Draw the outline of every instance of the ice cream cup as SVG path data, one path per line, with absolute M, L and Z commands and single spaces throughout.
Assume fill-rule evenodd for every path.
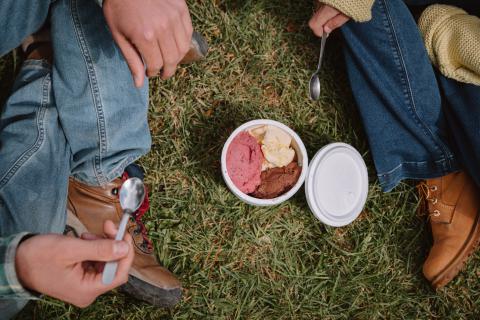
M 221 158 L 221 167 L 224 180 L 230 190 L 240 199 L 246 203 L 257 206 L 270 206 L 277 205 L 291 198 L 301 187 L 305 180 L 308 170 L 308 157 L 306 149 L 300 137 L 291 129 L 287 126 L 277 121 L 264 119 L 257 119 L 245 123 L 236 129 L 228 138 L 223 148 Z M 287 133 L 292 137 L 292 147 L 296 152 L 298 164 L 302 169 L 300 176 L 296 184 L 287 192 L 275 198 L 269 199 L 262 199 L 256 198 L 242 192 L 232 181 L 227 171 L 226 158 L 228 149 L 233 139 L 240 133 L 263 125 L 269 125 L 278 127 Z

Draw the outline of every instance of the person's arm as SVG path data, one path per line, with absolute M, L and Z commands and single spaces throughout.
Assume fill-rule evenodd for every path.
M 371 19 L 371 10 L 374 0 L 319 0 L 318 2 L 320 5 L 318 9 L 309 21 L 309 25 L 312 30 L 317 36 L 321 37 L 324 32 L 329 33 L 341 26 L 351 19 L 357 22 L 365 22 Z
M 3 237 L 0 238 L 0 298 L 5 299 L 36 299 L 37 297 L 23 287 L 18 279 L 15 266 L 15 259 L 18 246 L 20 242 L 31 235 L 25 232 Z

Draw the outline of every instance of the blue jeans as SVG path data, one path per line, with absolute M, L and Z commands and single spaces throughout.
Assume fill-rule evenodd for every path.
M 5 54 L 21 44 L 23 39 L 40 28 L 50 18 L 54 59 L 53 67 L 41 60 L 26 60 L 16 80 L 11 94 L 3 108 L 0 119 L 0 235 L 4 236 L 24 231 L 36 233 L 62 233 L 65 227 L 68 178 L 72 176 L 88 185 L 102 185 L 120 176 L 124 168 L 149 150 L 151 144 L 147 119 L 148 84 L 139 90 L 135 88 L 128 68 L 106 25 L 101 8 L 92 0 L 2 0 L 0 4 L 0 56 Z M 15 314 L 27 301 L 0 301 L 0 318 Z
M 477 131 L 480 120 L 480 88 L 472 85 L 462 84 L 444 77 L 434 70 L 430 62 L 416 23 L 406 4 L 421 5 L 440 1 L 423 1 L 377 0 L 372 9 L 372 20 L 366 23 L 349 22 L 341 28 L 345 39 L 345 57 L 351 87 L 362 119 L 381 186 L 384 191 L 388 191 L 395 187 L 403 178 L 422 179 L 438 177 L 465 168 L 480 187 L 480 136 Z M 471 5 L 465 9 L 478 14 L 479 4 Z M 468 1 L 447 1 L 451 4 L 463 6 Z

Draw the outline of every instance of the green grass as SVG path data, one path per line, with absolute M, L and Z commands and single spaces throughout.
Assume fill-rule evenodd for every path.
M 399 318 L 442 319 L 479 318 L 480 286 L 476 269 L 480 259 L 476 254 L 466 269 L 445 289 L 435 293 L 421 275 L 421 267 L 431 242 L 425 220 L 415 214 L 418 203 L 412 184 L 403 184 L 390 193 L 384 194 L 380 191 L 361 124 L 350 92 L 341 54 L 341 38 L 329 38 L 322 77 L 322 94 L 320 103 L 311 103 L 307 97 L 307 82 L 315 66 L 320 42 L 310 34 L 306 23 L 312 10 L 311 1 L 260 0 L 256 1 L 222 0 L 189 1 L 195 27 L 207 37 L 211 47 L 208 60 L 195 65 L 181 68 L 175 78 L 166 82 L 155 80 L 151 84 L 150 121 L 153 143 L 152 152 L 141 160 L 151 189 L 151 210 L 145 219 L 159 259 L 182 280 L 184 288 L 184 300 L 172 310 L 157 309 L 116 292 L 107 293 L 86 309 L 79 309 L 50 298 L 31 304 L 20 315 L 20 319 L 264 319 L 384 319 Z M 221 149 L 230 132 L 242 123 L 255 118 L 268 118 L 283 122 L 298 132 L 307 147 L 310 157 L 327 142 L 340 141 L 352 144 L 366 157 L 371 181 L 368 202 L 360 218 L 346 228 L 328 228 L 315 219 L 308 208 L 303 191 L 278 207 L 260 208 L 246 205 L 229 192 L 222 180 L 219 162 Z M 11 54 L 0 61 L 1 99 L 5 97 L 17 66 Z

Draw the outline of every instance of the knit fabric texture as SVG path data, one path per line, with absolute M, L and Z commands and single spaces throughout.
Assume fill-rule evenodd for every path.
M 355 21 L 358 22 L 365 22 L 370 20 L 372 16 L 371 11 L 374 1 L 375 0 L 319 0 L 319 2 L 330 6 L 338 10 Z
M 452 6 L 435 4 L 428 7 L 422 14 L 419 21 L 419 27 L 424 39 L 425 45 L 429 56 L 433 64 L 438 67 L 441 73 L 447 77 L 461 82 L 480 85 L 480 18 L 468 14 L 462 9 Z

